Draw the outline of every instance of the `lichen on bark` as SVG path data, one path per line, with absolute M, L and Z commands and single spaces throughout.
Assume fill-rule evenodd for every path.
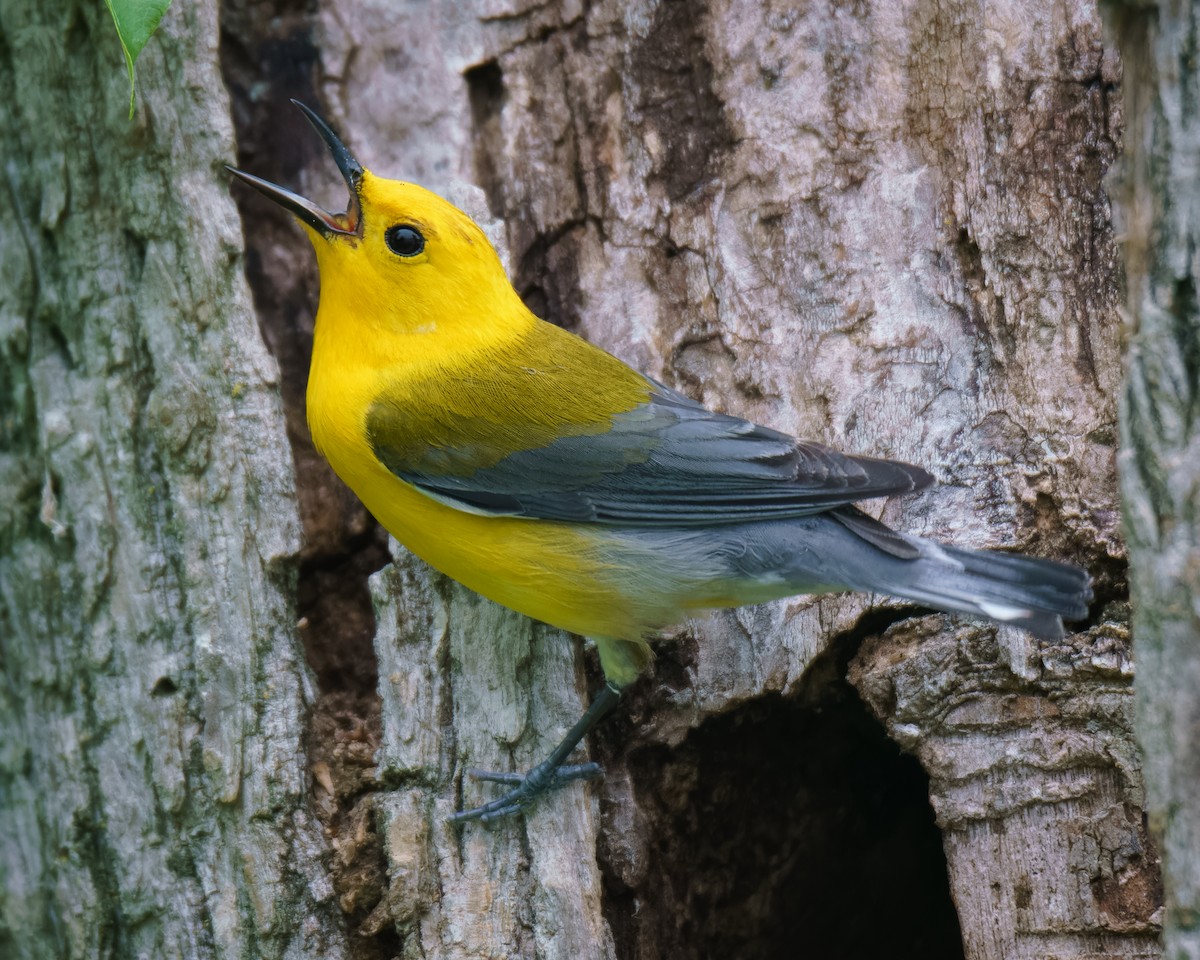
M 274 363 L 264 349 L 242 275 L 240 227 L 220 169 L 234 148 L 228 105 L 217 69 L 215 3 L 176 4 L 143 54 L 138 111 L 131 123 L 119 47 L 102 5 L 13 2 L 0 11 L 0 84 L 3 114 L 0 321 L 0 488 L 6 490 L 0 548 L 0 643 L 6 681 L 0 691 L 0 871 L 6 891 L 0 916 L 0 952 L 13 957 L 102 957 L 333 956 L 343 946 L 342 920 L 330 899 L 322 836 L 310 809 L 302 736 L 308 681 L 296 633 L 293 595 L 298 529 Z
M 1195 172 L 1200 151 L 1200 128 L 1194 107 L 1200 92 L 1200 75 L 1195 58 L 1198 24 L 1195 3 L 1138 4 L 1109 1 L 1104 4 L 1109 36 L 1124 57 L 1128 145 L 1113 183 L 1124 240 L 1129 341 L 1122 401 L 1120 474 L 1130 552 L 1137 658 L 1137 732 L 1144 752 L 1148 820 L 1162 848 L 1166 900 L 1165 953 L 1171 957 L 1200 957 L 1200 752 L 1195 748 L 1200 728 L 1200 407 L 1200 309 L 1196 297 L 1200 235 L 1195 214 L 1198 190 Z

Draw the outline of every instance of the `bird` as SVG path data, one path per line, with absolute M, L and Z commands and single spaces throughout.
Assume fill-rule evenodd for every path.
M 707 408 L 566 330 L 535 316 L 518 295 L 486 234 L 468 215 L 428 189 L 368 172 L 316 111 L 293 99 L 329 149 L 349 192 L 347 209 L 335 214 L 282 186 L 229 166 L 232 174 L 296 216 L 315 248 L 321 285 L 306 400 L 314 446 L 396 540 L 441 572 L 504 606 L 594 641 L 606 681 L 586 711 L 544 760 L 525 773 L 470 771 L 477 779 L 509 787 L 501 796 L 450 817 L 456 823 L 493 820 L 524 812 L 546 791 L 602 775 L 598 764 L 565 762 L 653 658 L 649 642 L 657 633 L 699 611 L 753 604 L 793 595 L 847 590 L 889 595 L 942 611 L 972 615 L 1048 637 L 1063 636 L 1063 621 L 1085 619 L 1092 594 L 1088 572 L 1068 563 L 991 550 L 964 549 L 892 529 L 855 506 L 858 501 L 915 493 L 934 483 L 926 469 L 900 461 L 850 454 Z

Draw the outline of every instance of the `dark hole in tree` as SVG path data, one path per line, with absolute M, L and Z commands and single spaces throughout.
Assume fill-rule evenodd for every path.
M 942 843 L 928 800 L 928 779 L 914 758 L 901 754 L 839 672 L 837 677 L 826 677 L 814 701 L 770 694 L 701 724 L 675 750 L 656 745 L 635 750 L 627 761 L 649 840 L 648 873 L 631 890 L 608 868 L 605 875 L 607 912 L 622 960 L 726 958 L 795 958 L 962 960 L 961 934 L 950 894 Z

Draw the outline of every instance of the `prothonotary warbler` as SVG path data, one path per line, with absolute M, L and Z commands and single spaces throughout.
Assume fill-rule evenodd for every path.
M 232 172 L 298 217 L 314 246 L 322 279 L 306 405 L 313 441 L 336 471 L 391 534 L 431 565 L 479 593 L 526 615 L 595 640 L 607 682 L 589 709 L 546 760 L 525 774 L 476 774 L 513 789 L 455 819 L 490 819 L 523 810 L 542 790 L 598 773 L 596 765 L 563 766 L 573 750 L 650 659 L 649 636 L 699 610 L 756 603 L 796 594 L 851 590 L 888 594 L 945 611 L 964 612 L 1052 637 L 1062 635 L 1062 620 L 1084 618 L 1091 595 L 1087 572 L 1074 566 L 1007 553 L 960 549 L 892 530 L 855 507 L 855 501 L 918 491 L 933 482 L 926 470 L 901 462 L 851 455 L 705 408 L 570 333 L 534 316 L 515 292 L 496 253 L 476 222 L 446 201 L 415 184 L 378 178 L 362 167 L 328 126 L 308 108 L 298 104 L 329 147 L 350 192 L 346 212 L 332 213 L 280 186 L 239 171 Z

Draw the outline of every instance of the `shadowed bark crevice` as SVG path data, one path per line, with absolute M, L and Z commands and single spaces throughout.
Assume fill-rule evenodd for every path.
M 495 217 L 504 216 L 504 192 L 502 180 L 497 170 L 497 162 L 504 152 L 501 118 L 505 97 L 503 72 L 497 60 L 492 59 L 467 69 L 462 76 L 466 82 L 472 122 L 472 138 L 474 149 L 475 179 L 486 195 L 490 212 Z
M 1086 955 L 1105 942 L 1114 954 L 1141 956 L 1152 950 L 1160 915 L 1158 858 L 1140 817 L 1139 756 L 1127 737 L 1132 719 L 1132 660 L 1126 608 L 1111 602 L 1097 625 L 1057 640 L 1040 640 L 1015 632 L 965 623 L 943 633 L 930 621 L 901 622 L 865 643 L 851 663 L 849 680 L 903 749 L 913 752 L 930 775 L 931 800 L 943 833 L 951 879 L 959 909 L 970 919 L 990 910 L 1002 924 L 964 923 L 967 955 L 1000 956 L 1014 937 L 1028 944 L 1027 956 L 1042 955 L 1065 935 L 1057 930 L 1064 907 L 1054 895 L 1066 873 L 1087 881 L 1077 892 L 1079 913 L 1097 918 L 1093 926 L 1065 934 L 1078 939 L 1066 955 Z M 982 885 L 997 861 L 1005 865 L 1004 877 L 985 889 Z
M 724 153 L 736 139 L 724 120 L 724 107 L 713 86 L 714 69 L 706 49 L 708 10 L 707 0 L 667 0 L 658 6 L 647 36 L 633 46 L 629 60 L 630 78 L 642 92 L 637 105 L 641 114 L 643 138 L 652 136 L 661 147 L 661 153 L 654 157 L 654 175 L 664 183 L 670 200 L 679 200 L 712 179 Z
M 314 450 L 305 421 L 305 396 L 319 280 L 309 245 L 292 216 L 248 191 L 234 192 L 246 229 L 246 271 L 266 343 L 278 362 L 304 532 L 304 548 L 296 585 L 296 606 L 306 659 L 317 683 L 317 697 L 309 713 L 307 748 L 315 811 L 332 847 L 331 872 L 338 903 L 353 934 L 350 955 L 356 960 L 380 960 L 397 954 L 400 942 L 393 927 L 373 915 L 388 890 L 386 859 L 376 825 L 375 755 L 381 736 L 378 666 L 374 648 L 375 618 L 366 579 L 390 560 L 385 534 Z M 311 195 L 338 188 L 323 144 L 288 99 L 295 98 L 317 107 L 317 53 L 313 38 L 316 3 L 300 0 L 283 11 L 266 11 L 232 0 L 222 2 L 222 70 L 232 98 L 240 168 L 306 193 L 306 180 L 315 183 Z M 344 199 L 329 200 L 331 208 L 341 209 Z
M 570 221 L 549 232 L 536 234 L 521 256 L 515 275 L 516 289 L 525 303 L 534 314 L 567 329 L 577 329 L 581 303 L 581 291 L 578 263 L 580 251 L 587 225 L 579 221 Z

